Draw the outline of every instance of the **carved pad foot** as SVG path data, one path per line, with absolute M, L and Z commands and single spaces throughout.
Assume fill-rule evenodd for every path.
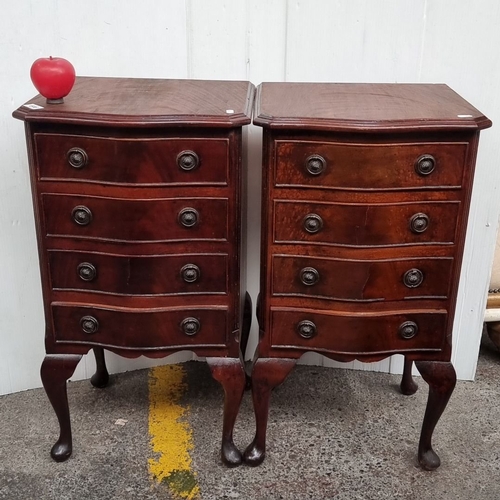
M 438 456 L 432 448 L 425 451 L 419 450 L 419 455 L 418 460 L 420 465 L 423 469 L 428 471 L 432 471 L 436 469 L 440 466 L 440 460 Z
M 264 461 L 265 457 L 265 449 L 259 449 L 258 445 L 256 444 L 254 440 L 247 448 L 244 453 L 243 458 L 246 464 L 250 466 L 254 466 L 254 467 L 259 465 Z
M 52 458 L 57 462 L 62 462 L 66 460 L 71 456 L 72 452 L 72 447 L 71 436 L 68 442 L 68 438 L 59 439 L 53 446 L 50 453 Z
M 240 451 L 231 440 L 223 440 L 221 447 L 221 459 L 224 464 L 229 467 L 235 467 L 240 466 L 243 460 L 242 458 L 242 454 Z

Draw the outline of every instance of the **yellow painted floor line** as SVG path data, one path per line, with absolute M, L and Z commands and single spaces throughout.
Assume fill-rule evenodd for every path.
M 191 461 L 190 452 L 193 448 L 192 431 L 186 419 L 186 415 L 189 409 L 178 404 L 187 387 L 185 380 L 185 372 L 182 365 L 167 365 L 150 369 L 149 377 L 149 430 L 153 455 L 149 460 L 149 471 L 154 480 L 167 485 L 174 498 L 193 500 L 199 498 L 200 492 L 195 473 L 191 470 Z

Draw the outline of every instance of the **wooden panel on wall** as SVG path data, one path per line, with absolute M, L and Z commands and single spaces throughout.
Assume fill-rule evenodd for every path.
M 287 12 L 288 21 L 287 32 L 286 81 L 377 82 L 415 82 L 418 74 L 426 0 L 416 0 L 409 2 L 398 0 L 385 0 L 381 2 L 372 2 L 364 0 L 334 0 L 326 2 L 322 0 L 310 0 L 306 2 L 300 1 L 289 1 Z
M 454 360 L 459 378 L 471 379 L 475 372 L 484 304 L 500 206 L 498 165 L 500 146 L 494 131 L 500 124 L 500 52 L 493 49 L 500 44 L 500 4 L 495 0 L 475 1 L 473 12 L 467 2 L 450 3 L 444 0 L 385 0 L 377 3 L 364 0 L 274 0 L 268 3 L 261 0 L 144 0 L 141 4 L 113 1 L 4 0 L 0 20 L 4 69 L 0 76 L 0 150 L 0 261 L 4 269 L 0 283 L 0 394 L 40 386 L 39 368 L 43 355 L 43 334 L 44 326 L 35 237 L 22 124 L 10 117 L 12 111 L 36 93 L 29 79 L 29 67 L 36 58 L 49 55 L 66 57 L 73 62 L 79 75 L 179 78 L 248 79 L 257 84 L 263 81 L 444 82 L 450 85 L 492 119 L 495 128 L 482 134 L 471 212 L 472 231 L 467 242 L 462 286 L 460 290 L 455 333 Z M 258 289 L 260 218 L 261 129 L 249 126 L 247 158 L 249 166 L 248 262 L 249 288 L 255 305 Z M 110 371 L 122 371 L 164 361 L 132 360 L 110 357 Z M 93 371 L 93 361 L 89 356 L 75 377 L 88 377 Z M 388 371 L 387 361 L 368 366 L 353 362 L 348 367 Z M 256 344 L 257 327 L 254 319 L 250 349 Z M 324 359 L 313 354 L 305 360 L 322 365 Z M 400 371 L 401 363 L 395 359 L 390 371 Z
M 248 72 L 247 67 L 247 2 L 243 0 L 213 0 L 209 2 L 202 0 L 187 0 L 188 11 L 187 29 L 189 78 L 245 80 Z

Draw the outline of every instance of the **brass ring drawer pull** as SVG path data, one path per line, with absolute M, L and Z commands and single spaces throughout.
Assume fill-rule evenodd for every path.
M 422 283 L 424 278 L 422 271 L 416 268 L 409 269 L 404 275 L 403 280 L 406 287 L 411 288 L 415 288 L 419 287 Z
M 83 281 L 87 281 L 88 282 L 92 281 L 96 278 L 97 274 L 97 272 L 96 268 L 93 264 L 86 262 L 81 262 L 77 267 L 77 271 L 79 276 Z
M 431 155 L 427 154 L 424 154 L 417 159 L 415 163 L 415 171 L 421 176 L 426 176 L 431 174 L 435 170 L 436 162 L 435 158 Z
M 411 217 L 410 222 L 410 228 L 412 232 L 417 234 L 422 233 L 426 231 L 428 227 L 430 219 L 426 214 L 422 213 L 416 213 Z
M 75 223 L 79 225 L 84 226 L 89 225 L 92 220 L 93 216 L 91 211 L 87 206 L 80 205 L 73 208 L 72 213 L 72 218 Z
M 194 151 L 186 150 L 179 153 L 176 160 L 179 168 L 185 171 L 191 171 L 195 169 L 199 166 L 200 161 L 198 155 Z
M 80 321 L 80 325 L 83 332 L 87 334 L 93 334 L 97 332 L 99 328 L 99 324 L 97 319 L 95 317 L 91 316 L 83 316 Z
M 399 334 L 403 339 L 407 340 L 411 339 L 417 335 L 418 331 L 418 326 L 415 322 L 411 321 L 407 321 L 402 323 L 399 327 Z
M 178 215 L 178 219 L 181 225 L 187 228 L 193 227 L 197 225 L 199 220 L 199 215 L 198 211 L 190 207 L 188 207 L 181 210 Z
M 303 227 L 309 234 L 314 234 L 320 231 L 323 227 L 323 219 L 317 214 L 312 213 L 305 216 L 303 222 Z
M 76 169 L 80 169 L 85 167 L 89 163 L 89 158 L 85 150 L 75 147 L 68 150 L 67 155 L 67 160 L 70 166 Z
M 189 335 L 187 336 L 192 336 L 196 335 L 199 331 L 201 327 L 199 320 L 193 317 L 189 317 L 184 319 L 181 323 L 181 328 L 184 334 Z
M 298 334 L 302 337 L 306 339 L 309 339 L 315 336 L 317 332 L 317 328 L 316 326 L 312 321 L 308 320 L 304 320 L 299 323 L 298 322 L 297 328 Z
M 314 154 L 306 159 L 305 163 L 305 167 L 308 173 L 315 176 L 320 175 L 325 169 L 327 164 L 325 158 L 320 155 Z
M 300 272 L 300 279 L 303 284 L 309 286 L 315 285 L 319 280 L 320 279 L 320 275 L 318 271 L 314 268 L 312 267 L 304 267 Z
M 182 277 L 183 280 L 187 283 L 193 283 L 199 280 L 201 273 L 199 267 L 193 264 L 186 264 L 186 265 L 182 267 L 180 273 Z

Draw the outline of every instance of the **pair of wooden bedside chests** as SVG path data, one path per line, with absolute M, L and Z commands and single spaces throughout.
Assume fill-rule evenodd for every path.
M 103 349 L 129 357 L 161 357 L 185 349 L 205 357 L 215 379 L 221 383 L 225 393 L 221 457 L 227 465 L 258 464 L 264 459 L 267 418 L 271 390 L 283 381 L 303 352 L 314 351 L 340 361 L 376 361 L 398 352 L 406 357 L 401 389 L 406 395 L 417 390 L 410 373 L 413 360 L 430 387 L 418 453 L 421 466 L 431 470 L 440 465 L 431 445 L 432 434 L 457 380 L 450 360 L 452 330 L 479 133 L 492 122 L 445 85 L 265 83 L 256 89 L 249 82 L 81 78 L 63 104 L 48 104 L 39 95 L 14 112 L 15 117 L 25 121 L 46 317 L 46 356 L 41 369 L 42 381 L 60 423 L 60 436 L 51 452 L 58 462 L 71 456 L 72 442 L 66 386 L 83 354 L 94 348 L 98 369 L 91 382 L 100 388 L 108 382 Z M 257 311 L 260 339 L 250 375 L 256 419 L 256 436 L 242 456 L 233 443 L 233 429 L 246 383 L 243 357 L 253 308 L 245 287 L 246 170 L 242 127 L 250 123 L 253 109 L 253 123 L 263 127 L 261 281 Z

